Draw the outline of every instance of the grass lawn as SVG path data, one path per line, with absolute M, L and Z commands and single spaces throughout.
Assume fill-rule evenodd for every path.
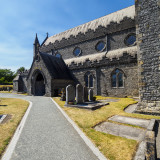
M 73 121 L 74 120 L 81 129 L 92 141 L 107 158 L 111 160 L 131 160 L 134 156 L 138 145 L 137 141 L 124 138 L 100 132 L 97 131 L 93 129 L 94 126 L 102 122 L 107 121 L 111 116 L 118 115 L 133 117 L 137 118 L 150 119 L 154 118 L 159 119 L 160 119 L 160 117 L 156 116 L 144 115 L 127 113 L 123 111 L 129 104 L 133 104 L 137 102 L 130 98 L 111 98 L 114 99 L 118 99 L 121 101 L 115 102 L 110 102 L 110 104 L 101 108 L 97 110 L 93 111 L 82 109 L 74 108 L 64 107 L 65 102 L 64 101 L 60 101 L 60 98 L 53 98 L 62 108 L 70 117 Z M 97 100 L 102 99 L 108 99 L 105 97 L 97 96 Z
M 13 87 L 13 85 L 0 85 L 0 88 L 5 87 Z
M 0 91 L 0 93 L 12 93 L 12 91 Z
M 0 115 L 7 114 L 12 118 L 5 122 L 7 123 L 0 124 L 0 158 L 6 147 L 14 133 L 23 116 L 29 105 L 29 102 L 22 100 L 18 99 L 6 98 L 0 98 Z

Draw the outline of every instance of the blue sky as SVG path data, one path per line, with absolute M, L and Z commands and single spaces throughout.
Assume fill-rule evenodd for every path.
M 95 19 L 106 15 L 121 9 L 125 8 L 134 4 L 134 0 L 44 0 L 1 0 L 0 7 L 0 68 L 8 68 L 15 72 L 17 68 L 24 66 L 29 69 L 33 59 L 33 42 L 35 38 L 35 35 L 37 32 L 40 43 L 45 39 L 47 31 L 50 37 L 51 36 L 58 33 L 77 26 Z

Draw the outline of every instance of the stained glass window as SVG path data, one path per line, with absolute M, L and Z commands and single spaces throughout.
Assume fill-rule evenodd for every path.
M 93 75 L 89 72 L 87 72 L 84 77 L 85 85 L 87 87 L 93 87 Z
M 118 69 L 117 69 L 112 73 L 111 77 L 111 81 L 112 85 L 111 83 L 112 87 L 118 87 L 116 88 L 120 87 L 123 87 L 124 85 L 123 76 L 123 72 Z
M 73 52 L 74 56 L 80 56 L 81 52 L 82 52 L 80 48 L 78 47 L 76 47 Z
M 61 54 L 57 53 L 56 56 L 56 57 L 61 58 L 62 57 Z
M 136 41 L 136 35 L 135 34 L 132 34 L 128 35 L 125 39 L 125 43 L 127 46 L 131 46 L 135 45 Z
M 98 42 L 96 46 L 96 50 L 99 51 L 103 51 L 104 50 L 106 46 L 104 42 L 102 41 L 100 42 Z

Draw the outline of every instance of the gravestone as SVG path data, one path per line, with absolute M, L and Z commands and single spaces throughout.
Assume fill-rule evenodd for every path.
M 78 104 L 79 103 L 83 103 L 83 89 L 82 85 L 78 84 L 76 86 L 76 103 Z
M 66 93 L 64 88 L 63 87 L 61 91 L 62 95 L 61 93 L 61 99 L 59 100 L 64 101 L 66 100 Z
M 89 101 L 93 101 L 93 90 L 91 89 L 89 89 Z
M 68 85 L 66 88 L 66 104 L 69 104 L 69 102 L 74 102 L 75 100 L 75 87 L 71 85 Z
M 88 101 L 88 91 L 87 87 L 83 87 L 83 100 L 84 102 Z

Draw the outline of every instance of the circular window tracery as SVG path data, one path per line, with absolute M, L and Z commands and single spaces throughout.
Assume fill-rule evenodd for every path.
M 97 43 L 96 47 L 95 47 L 97 51 L 105 51 L 103 50 L 107 47 L 106 46 L 105 42 L 101 41 Z
M 62 57 L 60 53 L 58 53 L 55 55 L 57 58 L 61 58 Z
M 133 32 L 132 34 L 130 34 L 125 38 L 124 43 L 128 46 L 134 46 L 136 43 L 136 36 Z
M 74 56 L 81 56 L 79 55 L 83 52 L 82 51 L 79 47 L 76 47 L 73 52 Z

